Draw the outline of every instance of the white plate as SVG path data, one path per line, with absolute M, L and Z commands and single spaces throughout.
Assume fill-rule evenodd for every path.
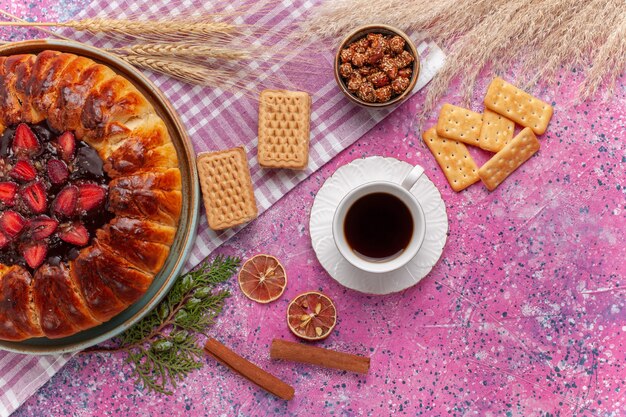
M 416 256 L 405 266 L 390 273 L 381 274 L 369 273 L 356 268 L 341 255 L 335 244 L 332 233 L 332 221 L 335 210 L 341 200 L 354 188 L 371 181 L 382 180 L 400 182 L 413 167 L 410 163 L 391 158 L 375 156 L 356 160 L 339 168 L 324 184 L 317 194 L 310 214 L 310 232 L 313 248 L 321 264 L 333 279 L 348 288 L 368 294 L 387 294 L 404 290 L 416 284 L 429 273 L 441 256 L 447 238 L 448 220 L 444 202 L 439 191 L 424 173 L 410 191 L 418 199 L 424 210 L 426 221 L 426 234 L 423 244 Z

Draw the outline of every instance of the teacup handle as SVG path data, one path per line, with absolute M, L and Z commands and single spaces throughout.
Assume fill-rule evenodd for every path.
M 422 175 L 424 173 L 424 169 L 418 165 L 413 167 L 411 171 L 405 176 L 401 183 L 401 186 L 406 189 L 409 190 L 412 188 Z

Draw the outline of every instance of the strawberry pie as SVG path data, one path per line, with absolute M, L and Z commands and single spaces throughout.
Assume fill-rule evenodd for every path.
M 59 338 L 71 335 L 109 320 L 141 297 L 164 265 L 175 237 L 182 204 L 181 183 L 177 154 L 166 127 L 149 102 L 130 82 L 107 67 L 84 57 L 53 51 L 44 51 L 37 55 L 14 55 L 0 59 L 0 340 L 16 341 L 37 337 Z

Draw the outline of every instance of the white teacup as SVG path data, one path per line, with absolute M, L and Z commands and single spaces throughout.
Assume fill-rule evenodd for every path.
M 409 191 L 421 176 L 424 171 L 422 167 L 416 165 L 405 177 L 401 183 L 385 181 L 375 181 L 366 183 L 352 190 L 341 200 L 334 214 L 332 226 L 333 238 L 338 249 L 344 258 L 355 267 L 371 273 L 384 273 L 396 270 L 407 264 L 417 253 L 422 245 L 425 235 L 425 217 L 424 212 L 417 198 Z M 346 216 L 353 204 L 363 197 L 375 193 L 383 193 L 390 194 L 400 200 L 406 207 L 410 213 L 413 225 L 412 234 L 408 243 L 405 247 L 397 256 L 378 259 L 362 256 L 351 247 L 346 238 L 344 227 Z M 377 219 L 372 219 L 373 224 Z

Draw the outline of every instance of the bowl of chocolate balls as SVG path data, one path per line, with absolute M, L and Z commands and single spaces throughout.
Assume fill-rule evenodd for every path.
M 399 103 L 406 99 L 415 86 L 419 73 L 420 66 L 419 55 L 415 46 L 408 36 L 400 30 L 387 25 L 378 24 L 363 26 L 350 33 L 342 42 L 336 55 L 334 65 L 336 81 L 343 92 L 350 100 L 362 106 L 372 108 L 388 107 Z

